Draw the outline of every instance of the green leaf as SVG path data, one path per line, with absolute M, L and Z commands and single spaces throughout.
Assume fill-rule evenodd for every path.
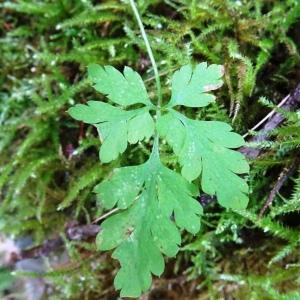
M 191 181 L 197 178 L 201 173 L 201 186 L 203 191 L 208 194 L 217 196 L 219 203 L 223 206 L 228 208 L 241 209 L 246 207 L 248 202 L 248 187 L 245 181 L 235 174 L 241 174 L 249 172 L 249 166 L 244 156 L 240 153 L 231 149 L 239 147 L 243 145 L 244 141 L 242 137 L 236 133 L 231 132 L 231 126 L 225 123 L 216 121 L 198 121 L 189 119 L 174 110 L 170 110 L 168 113 L 159 118 L 157 128 L 160 135 L 165 138 L 172 148 L 177 156 L 182 167 L 182 174 L 187 180 Z
M 127 111 L 109 104 L 98 101 L 89 101 L 86 105 L 82 104 L 78 104 L 68 110 L 69 113 L 73 118 L 96 126 L 102 141 L 102 145 L 100 149 L 100 160 L 104 163 L 110 162 L 118 157 L 118 155 L 122 153 L 126 150 L 128 142 L 132 144 L 145 139 L 149 139 L 154 133 L 154 122 L 149 113 L 149 109 L 148 107 Z
M 167 140 L 178 157 L 182 168 L 182 176 L 162 165 L 159 159 L 158 139 L 155 140 L 151 156 L 147 162 L 141 165 L 121 168 L 114 171 L 110 177 L 96 186 L 95 190 L 105 209 L 118 208 L 118 212 L 101 223 L 101 231 L 96 238 L 99 250 L 114 250 L 113 257 L 119 260 L 121 267 L 115 278 L 115 287 L 121 290 L 121 296 L 138 297 L 151 286 L 152 274 L 160 276 L 164 269 L 163 255 L 171 257 L 177 254 L 181 241 L 180 230 L 186 230 L 193 234 L 199 232 L 202 207 L 194 198 L 198 193 L 197 188 L 190 182 L 200 176 L 202 190 L 211 195 L 217 195 L 219 201 L 223 206 L 238 209 L 244 208 L 248 201 L 248 186 L 238 174 L 248 173 L 248 165 L 242 154 L 232 150 L 243 145 L 244 141 L 240 135 L 231 132 L 232 128 L 225 123 L 213 121 L 194 121 L 175 111 L 171 108 L 178 105 L 193 107 L 205 106 L 214 100 L 214 96 L 206 93 L 219 87 L 222 83 L 221 79 L 223 71 L 222 66 L 202 64 L 197 65 L 194 69 L 188 64 L 175 73 L 172 79 L 172 96 L 170 102 L 164 109 L 168 113 L 159 117 L 156 124 L 159 135 Z M 112 67 L 92 65 L 89 69 L 89 77 L 95 84 L 95 88 L 117 104 L 124 106 L 136 104 L 145 104 L 142 108 L 127 110 L 97 101 L 89 101 L 87 105 L 79 104 L 69 110 L 70 115 L 74 118 L 96 126 L 102 141 L 99 158 L 105 163 L 114 159 L 127 148 L 128 143 L 135 143 L 151 137 L 154 132 L 154 121 L 149 111 L 156 108 L 151 104 L 140 76 L 129 68 L 125 68 L 124 75 Z
M 117 169 L 109 179 L 96 186 L 95 190 L 104 207 L 109 209 L 116 205 L 123 210 L 104 221 L 101 226 L 102 230 L 97 237 L 97 244 L 100 250 L 108 250 L 116 248 L 112 256 L 120 261 L 121 267 L 115 279 L 115 285 L 117 289 L 121 289 L 121 296 L 137 297 L 149 288 L 151 283 L 151 274 L 159 276 L 163 273 L 164 263 L 162 253 L 168 256 L 175 256 L 181 241 L 179 229 L 185 229 L 194 234 L 200 230 L 200 216 L 202 212 L 202 206 L 192 197 L 197 195 L 197 190 L 195 186 L 189 183 L 179 174 L 163 166 L 156 155 L 152 155 L 148 161 L 142 165 Z M 170 219 L 174 213 L 174 222 Z
M 191 65 L 185 65 L 175 72 L 172 78 L 172 96 L 168 106 L 173 107 L 179 105 L 183 105 L 189 107 L 203 107 L 214 101 L 215 98 L 216 97 L 206 92 L 219 88 L 222 84 L 222 80 L 220 79 L 223 75 L 223 66 L 219 65 L 213 65 L 207 66 L 207 63 L 204 62 L 197 65 L 193 70 Z
M 128 111 L 118 107 L 113 106 L 109 104 L 97 101 L 89 101 L 87 105 L 81 104 L 77 104 L 68 111 L 73 118 L 93 125 L 97 127 L 102 143 L 100 150 L 100 159 L 103 163 L 107 163 L 115 159 L 126 150 L 128 143 L 134 144 L 145 139 L 149 139 L 154 134 L 154 122 L 149 112 L 154 107 L 148 97 L 147 92 L 140 75 L 127 66 L 124 70 L 124 75 L 114 68 L 110 66 L 103 67 L 93 64 L 88 67 L 89 79 L 95 83 L 95 89 L 104 94 L 112 101 L 123 106 L 127 106 L 140 103 L 146 105 L 146 107 L 130 110 Z
M 95 84 L 94 88 L 101 93 L 105 94 L 109 99 L 117 104 L 124 106 L 128 106 L 133 104 L 140 103 L 148 105 L 151 105 L 147 92 L 142 79 L 139 74 L 128 67 L 124 67 L 124 75 L 112 66 L 106 66 L 102 67 L 96 64 L 92 64 L 88 66 L 88 71 L 89 79 Z

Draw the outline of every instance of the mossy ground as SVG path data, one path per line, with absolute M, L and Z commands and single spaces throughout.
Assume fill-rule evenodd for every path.
M 93 128 L 76 122 L 65 113 L 71 104 L 99 98 L 86 81 L 86 66 L 91 63 L 114 66 L 121 69 L 127 64 L 142 74 L 152 97 L 155 92 L 152 70 L 142 39 L 129 7 L 125 1 L 53 1 L 3 1 L 0 5 L 0 100 L 0 184 L 1 190 L 0 229 L 4 234 L 19 237 L 31 235 L 33 247 L 65 232 L 66 224 L 75 220 L 80 224 L 88 224 L 104 212 L 92 192 L 93 186 L 104 178 L 117 165 L 143 162 L 148 155 L 149 145 L 144 146 L 141 151 L 136 151 L 140 146 L 133 146 L 116 163 L 99 167 L 98 150 L 100 142 Z M 182 251 L 176 259 L 169 260 L 164 275 L 154 281 L 153 289 L 145 299 L 299 299 L 299 210 L 300 180 L 298 163 L 300 139 L 298 114 L 289 113 L 281 129 L 273 130 L 270 142 L 259 145 L 263 150 L 260 156 L 251 162 L 249 181 L 251 190 L 248 212 L 225 211 L 213 202 L 205 207 L 202 230 L 196 237 L 185 235 Z M 297 0 L 244 1 L 224 0 L 183 1 L 167 0 L 145 0 L 138 3 L 154 51 L 164 86 L 163 92 L 166 99 L 169 94 L 168 76 L 183 64 L 204 61 L 225 65 L 225 83 L 218 93 L 217 104 L 201 110 L 189 109 L 185 112 L 196 118 L 223 120 L 231 123 L 236 131 L 243 134 L 260 120 L 300 83 L 300 33 L 299 28 L 300 6 Z M 57 265 L 44 276 L 51 289 L 45 299 L 118 299 L 111 283 L 118 264 L 106 254 L 97 252 L 93 242 L 71 242 L 65 239 L 69 259 L 67 263 Z M 296 169 L 287 179 L 263 218 L 256 218 L 283 169 L 296 164 Z M 174 160 L 168 159 L 165 163 L 174 166 Z M 60 204 L 64 209 L 56 210 Z

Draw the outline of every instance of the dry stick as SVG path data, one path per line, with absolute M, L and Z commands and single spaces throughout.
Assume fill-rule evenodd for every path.
M 294 164 L 293 166 L 287 167 L 285 167 L 279 176 L 276 183 L 270 193 L 264 205 L 261 209 L 259 214 L 259 218 L 261 218 L 266 210 L 272 203 L 275 198 L 276 194 L 278 193 L 285 182 L 289 177 L 296 169 L 296 167 Z
M 43 242 L 42 244 L 32 248 L 24 250 L 21 253 L 16 259 L 17 261 L 22 259 L 38 257 L 43 256 L 48 256 L 52 252 L 58 249 L 64 245 L 63 239 L 60 237 L 55 237 L 57 238 L 50 239 Z M 90 239 L 95 237 L 98 233 L 100 229 L 99 225 L 88 224 L 86 225 L 71 225 L 66 228 L 65 232 L 67 240 L 74 241 L 81 241 Z
M 279 126 L 286 118 L 279 112 L 275 112 L 271 111 L 272 115 L 268 116 L 268 120 L 263 127 L 258 133 L 258 134 L 250 139 L 249 142 L 262 142 L 268 140 L 268 134 L 273 130 Z M 278 106 L 288 111 L 293 111 L 300 106 L 300 82 L 292 93 L 291 93 L 280 102 Z M 262 150 L 257 148 L 251 147 L 247 147 L 243 146 L 238 150 L 245 155 L 248 159 L 254 159 L 258 157 Z M 260 123 L 254 126 L 256 128 L 262 124 L 263 119 Z
M 255 130 L 264 123 L 271 117 L 275 114 L 276 110 L 277 109 L 283 106 L 289 98 L 290 96 L 290 94 L 286 96 L 278 105 L 259 122 L 254 126 L 250 129 L 249 129 L 247 133 L 243 135 L 243 138 L 246 138 L 250 133 L 250 132 Z
M 119 208 L 114 208 L 116 209 L 113 209 L 99 217 L 92 222 L 93 224 L 97 223 L 102 220 L 113 214 L 119 210 Z
M 262 132 L 249 141 L 256 142 L 260 142 L 268 140 L 268 133 L 280 125 L 285 119 L 283 115 L 275 110 L 274 108 L 267 116 L 250 130 L 254 130 L 262 124 L 268 119 L 269 119 L 260 132 Z M 260 211 L 259 217 L 262 217 L 267 208 L 271 205 L 276 195 L 282 187 L 284 183 L 293 172 L 296 168 L 296 165 L 292 165 L 294 166 L 284 168 L 282 172 L 281 172 L 277 181 L 270 193 L 264 205 Z M 288 111 L 292 111 L 300 106 L 300 84 L 298 84 L 294 91 L 283 99 L 278 105 L 277 107 L 281 107 Z M 243 147 L 238 150 L 249 158 L 253 159 L 257 158 L 262 150 L 260 149 L 248 147 Z

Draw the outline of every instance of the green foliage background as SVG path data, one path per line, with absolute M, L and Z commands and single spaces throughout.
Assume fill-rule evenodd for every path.
M 53 1 L 18 0 L 1 2 L 0 33 L 0 189 L 0 231 L 17 236 L 31 235 L 36 246 L 55 234 L 63 234 L 66 223 L 75 220 L 85 225 L 104 213 L 92 192 L 94 185 L 99 182 L 116 166 L 142 163 L 149 154 L 149 146 L 134 145 L 114 164 L 100 166 L 98 158 L 99 141 L 93 128 L 79 123 L 70 118 L 66 111 L 71 105 L 102 97 L 96 95 L 86 79 L 87 64 L 113 65 L 118 68 L 128 65 L 142 74 L 150 94 L 155 92 L 153 73 L 138 28 L 126 1 L 59 0 Z M 299 29 L 300 1 L 259 0 L 247 1 L 219 0 L 145 0 L 138 2 L 145 26 L 157 60 L 165 95 L 169 95 L 167 77 L 185 63 L 205 61 L 225 65 L 225 84 L 217 93 L 218 103 L 202 110 L 184 109 L 194 118 L 231 122 L 236 131 L 243 134 L 265 115 L 299 83 L 300 75 Z M 163 278 L 155 280 L 155 287 L 163 289 L 169 284 L 180 286 L 177 298 L 224 299 L 229 295 L 238 299 L 300 299 L 298 274 L 300 270 L 299 243 L 300 175 L 297 171 L 292 174 L 276 197 L 271 209 L 260 220 L 257 216 L 282 170 L 286 167 L 299 164 L 300 122 L 298 113 L 285 113 L 288 120 L 281 129 L 273 130 L 271 141 L 260 145 L 264 150 L 257 160 L 251 161 L 250 187 L 251 191 L 250 204 L 247 212 L 226 211 L 213 203 L 205 206 L 201 232 L 196 237 L 186 234 L 182 251 L 176 260 L 170 260 Z M 117 264 L 105 255 L 96 251 L 93 243 L 65 242 L 71 259 L 70 266 L 57 270 L 51 270 L 45 275 L 54 287 L 49 299 L 117 299 L 111 283 Z M 168 164 L 175 164 L 168 155 Z

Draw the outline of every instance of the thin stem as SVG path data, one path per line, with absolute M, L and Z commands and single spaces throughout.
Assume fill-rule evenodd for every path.
M 161 102 L 162 98 L 161 87 L 160 79 L 156 62 L 154 58 L 152 50 L 146 33 L 140 16 L 134 0 L 129 0 L 131 6 L 138 24 L 148 53 L 153 69 L 156 82 L 156 86 L 158 95 L 158 99 L 157 108 L 158 106 L 157 114 L 159 117 L 160 113 Z
M 152 150 L 151 156 L 157 157 L 158 159 L 159 155 L 159 136 L 156 132 L 154 139 Z
M 160 77 L 158 71 L 157 65 L 145 30 L 140 16 L 134 0 L 129 0 L 131 6 L 139 26 L 141 34 L 143 38 L 153 69 L 156 83 L 156 86 L 158 97 L 156 113 L 156 118 L 159 118 L 161 114 L 162 95 L 161 88 Z M 154 155 L 158 157 L 159 157 L 159 136 L 157 130 L 154 137 L 154 142 L 153 144 L 151 156 Z
M 286 96 L 278 105 L 259 122 L 254 126 L 250 129 L 249 129 L 247 133 L 243 135 L 243 138 L 245 138 L 249 135 L 250 131 L 254 131 L 255 130 L 266 121 L 270 118 L 276 113 L 276 109 L 277 109 L 283 106 L 289 98 L 290 96 L 290 94 Z
M 119 210 L 119 208 L 115 208 L 110 211 L 99 217 L 92 222 L 93 224 L 97 223 L 102 220 L 113 214 Z

